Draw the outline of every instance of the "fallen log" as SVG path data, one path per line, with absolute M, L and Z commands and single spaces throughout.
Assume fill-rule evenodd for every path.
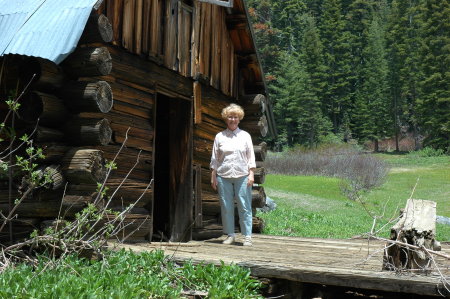
M 436 203 L 432 201 L 412 199 L 408 199 L 405 209 L 403 210 L 399 220 L 391 229 L 390 239 L 423 248 L 438 251 L 440 250 L 440 243 L 435 239 L 436 227 L 435 223 L 436 217 Z M 383 260 L 383 269 L 389 270 L 410 269 L 421 269 L 425 271 L 431 266 L 431 257 L 421 250 L 413 250 L 398 243 L 387 247 Z

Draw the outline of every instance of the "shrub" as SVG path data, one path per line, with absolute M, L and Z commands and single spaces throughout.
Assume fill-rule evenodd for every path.
M 269 153 L 266 160 L 266 166 L 269 173 L 289 175 L 312 175 L 336 177 L 343 179 L 341 189 L 347 197 L 353 200 L 363 192 L 380 185 L 383 183 L 388 171 L 386 164 L 381 160 L 374 156 L 363 152 L 353 147 L 345 145 L 335 145 L 331 146 L 320 147 L 315 149 L 293 148 L 287 151 L 280 153 Z
M 342 145 L 338 146 L 329 146 L 310 150 L 302 148 L 294 148 L 284 152 L 278 153 L 269 152 L 266 161 L 266 165 L 268 173 L 291 175 L 314 175 L 336 177 L 351 180 L 357 180 L 366 188 L 370 188 L 380 185 L 387 173 L 387 168 L 385 163 L 376 157 L 349 146 Z
M 409 155 L 415 157 L 435 157 L 444 156 L 444 154 L 445 154 L 443 149 L 435 149 L 431 147 L 426 147 L 422 149 L 417 151 L 413 151 L 409 152 Z

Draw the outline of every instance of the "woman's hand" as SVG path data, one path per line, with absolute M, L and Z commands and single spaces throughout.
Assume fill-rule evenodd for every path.
M 249 172 L 247 186 L 252 186 L 254 182 L 254 170 L 253 168 L 249 170 Z
M 217 183 L 216 170 L 213 169 L 211 173 L 211 185 L 212 187 L 216 192 L 217 188 Z

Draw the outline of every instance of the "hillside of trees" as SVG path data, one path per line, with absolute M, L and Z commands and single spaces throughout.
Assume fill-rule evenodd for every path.
M 270 142 L 279 148 L 298 144 L 312 146 L 330 138 L 346 141 L 353 139 L 360 143 L 371 141 L 377 146 L 379 140 L 407 132 L 415 137 L 424 136 L 423 145 L 450 152 L 450 2 L 446 0 L 253 0 L 247 0 L 252 23 L 277 121 L 279 136 Z

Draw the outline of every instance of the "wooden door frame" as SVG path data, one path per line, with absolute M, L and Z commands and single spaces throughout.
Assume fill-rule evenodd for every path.
M 186 97 L 175 95 L 171 92 L 167 92 L 163 89 L 156 89 L 153 113 L 153 119 L 154 133 L 152 158 L 153 162 L 152 169 L 154 180 L 155 178 L 155 174 L 158 175 L 155 171 L 157 148 L 158 125 L 157 121 L 158 103 L 162 96 L 166 100 L 173 101 L 168 105 L 172 104 L 176 105 L 177 100 L 180 106 L 184 103 L 189 103 L 190 110 L 185 115 L 187 118 L 185 136 L 187 140 L 186 148 L 187 148 L 186 154 L 183 159 L 186 162 L 187 168 L 174 175 L 184 181 L 180 188 L 174 193 L 174 202 L 169 202 L 169 211 L 166 211 L 169 215 L 168 223 L 170 227 L 169 230 L 169 240 L 175 242 L 179 241 L 184 242 L 188 241 L 192 239 L 193 205 L 193 128 L 193 100 Z M 152 191 L 152 207 L 151 212 L 152 222 L 155 223 L 155 210 L 155 201 L 157 199 Z M 154 191 L 158 188 L 155 180 L 154 182 Z M 169 180 L 173 177 L 169 173 Z

